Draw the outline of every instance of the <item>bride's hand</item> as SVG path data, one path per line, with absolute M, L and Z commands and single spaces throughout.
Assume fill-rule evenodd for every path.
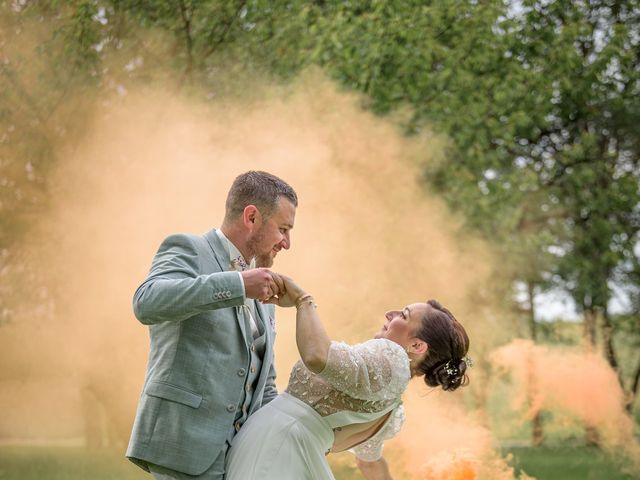
M 293 279 L 287 276 L 275 273 L 270 271 L 276 283 L 280 288 L 280 292 L 275 296 L 263 302 L 267 304 L 275 304 L 281 307 L 291 307 L 296 305 L 296 301 L 306 294 L 305 290 L 300 287 Z

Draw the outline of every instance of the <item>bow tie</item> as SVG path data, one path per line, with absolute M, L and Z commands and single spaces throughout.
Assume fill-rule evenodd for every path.
M 231 260 L 231 266 L 234 270 L 239 271 L 244 271 L 249 269 L 250 267 L 242 256 L 239 256 Z

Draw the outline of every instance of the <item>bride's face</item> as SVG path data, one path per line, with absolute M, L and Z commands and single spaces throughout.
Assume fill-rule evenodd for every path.
M 426 313 L 427 308 L 431 308 L 425 303 L 415 303 L 405 307 L 401 310 L 394 310 L 386 312 L 385 317 L 385 321 L 380 331 L 376 334 L 374 338 L 385 338 L 393 341 L 399 344 L 405 349 L 411 345 L 422 325 L 422 320 Z

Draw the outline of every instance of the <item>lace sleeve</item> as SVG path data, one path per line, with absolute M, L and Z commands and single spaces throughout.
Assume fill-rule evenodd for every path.
M 352 346 L 339 342 L 331 342 L 326 367 L 319 375 L 336 389 L 352 397 L 368 401 L 389 400 L 399 398 L 404 391 L 410 378 L 409 361 L 408 356 L 401 346 L 394 342 L 386 339 L 376 339 Z
M 356 457 L 364 461 L 375 461 L 381 459 L 383 452 L 384 441 L 397 435 L 400 431 L 405 419 L 404 409 L 401 405 L 393 411 L 389 419 L 381 430 L 368 440 L 349 450 L 356 455 Z

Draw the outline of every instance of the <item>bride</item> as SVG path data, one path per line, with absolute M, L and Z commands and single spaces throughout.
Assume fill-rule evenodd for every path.
M 423 375 L 426 385 L 452 391 L 467 382 L 466 370 L 469 339 L 464 329 L 451 313 L 434 300 L 408 305 L 400 310 L 386 312 L 384 324 L 374 339 L 352 346 L 330 340 L 318 316 L 314 299 L 290 278 L 281 275 L 276 280 L 286 293 L 269 301 L 283 307 L 296 306 L 296 342 L 301 358 L 294 366 L 285 392 L 250 417 L 233 441 L 228 459 L 226 479 L 231 480 L 334 480 L 325 454 L 352 449 L 358 460 L 358 465 L 367 479 L 391 479 L 387 464 L 382 455 L 383 441 L 398 434 L 404 419 L 401 397 L 411 377 Z

